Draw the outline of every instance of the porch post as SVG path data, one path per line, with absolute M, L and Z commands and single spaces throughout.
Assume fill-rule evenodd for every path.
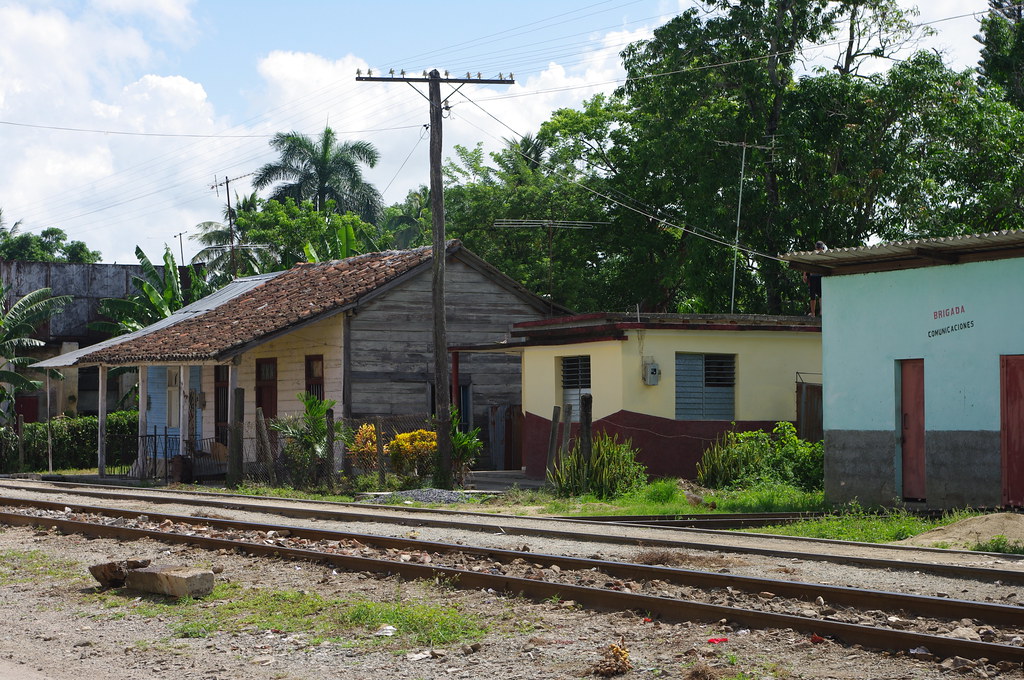
M 108 369 L 106 365 L 99 365 L 98 370 L 98 472 L 100 477 L 106 476 L 107 431 L 106 433 L 107 413 L 106 393 L 107 389 Z
M 145 438 L 148 428 L 148 366 L 137 366 L 138 374 L 138 426 L 137 455 L 136 467 L 138 468 L 140 480 L 148 477 L 147 462 L 147 452 L 145 444 Z
M 186 444 L 188 440 L 189 420 L 188 393 L 188 386 L 187 379 L 188 375 L 187 366 L 180 364 L 178 368 L 179 379 L 179 455 L 185 455 L 187 452 Z

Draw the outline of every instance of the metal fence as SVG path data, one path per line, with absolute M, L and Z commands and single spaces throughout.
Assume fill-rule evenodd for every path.
M 321 438 L 320 444 L 311 447 L 308 441 L 288 437 L 260 419 L 243 424 L 241 436 L 241 480 L 258 485 L 303 487 L 335 485 L 342 476 L 376 475 L 382 480 L 389 474 L 410 471 L 395 469 L 390 452 L 395 436 L 420 430 L 435 431 L 433 419 L 428 415 L 405 415 L 354 418 L 336 421 L 334 441 L 329 444 Z M 228 476 L 229 456 L 226 436 L 222 433 L 218 437 L 187 441 L 182 453 L 178 437 L 158 434 L 107 439 L 107 476 L 161 483 L 180 482 L 224 482 Z

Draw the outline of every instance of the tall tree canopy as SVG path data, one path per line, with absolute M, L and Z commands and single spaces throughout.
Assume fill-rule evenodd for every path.
M 339 142 L 334 131 L 327 126 L 317 140 L 297 132 L 277 133 L 269 143 L 280 155 L 279 159 L 258 169 L 253 183 L 258 190 L 274 185 L 270 198 L 280 201 L 290 197 L 298 204 L 304 201 L 311 201 L 317 210 L 327 210 L 327 201 L 333 201 L 337 212 L 353 212 L 366 222 L 376 223 L 381 214 L 382 204 L 380 195 L 374 186 L 363 179 L 362 166 L 374 167 L 379 159 L 378 151 L 371 142 L 361 141 Z
M 1024 6 L 1017 0 L 989 0 L 990 12 L 981 22 L 982 33 L 975 37 L 982 45 L 979 67 L 980 81 L 983 87 L 997 86 L 1002 89 L 1006 100 L 1019 109 L 1024 109 Z
M 84 242 L 76 240 L 69 241 L 66 233 L 61 228 L 53 227 L 44 229 L 38 234 L 20 231 L 22 224 L 21 219 L 8 226 L 0 208 L 0 259 L 10 260 L 50 262 L 88 263 L 98 262 L 101 257 L 100 252 L 89 249 Z
M 582 311 L 640 309 L 652 311 L 726 312 L 733 308 L 733 275 L 735 262 L 735 311 L 753 313 L 804 313 L 806 295 L 801 281 L 776 256 L 823 240 L 831 246 L 858 246 L 869 242 L 1024 227 L 1024 117 L 1002 97 L 1006 91 L 969 72 L 954 72 L 933 52 L 894 56 L 918 37 L 911 16 L 891 0 L 708 0 L 656 29 L 651 39 L 632 44 L 622 53 L 628 81 L 613 97 L 596 97 L 577 109 L 558 110 L 536 136 L 509 141 L 505 149 L 486 158 L 481 150 L 460 149 L 448 168 L 446 201 L 451 232 L 539 294 L 551 291 L 557 301 Z M 543 234 L 490 228 L 501 219 L 610 221 L 609 225 L 545 239 Z M 823 43 L 835 45 L 831 67 L 803 73 L 802 50 Z M 867 59 L 889 61 L 888 71 L 864 68 Z

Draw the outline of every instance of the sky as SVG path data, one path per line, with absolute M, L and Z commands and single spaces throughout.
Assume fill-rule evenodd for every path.
M 452 157 L 454 144 L 497 150 L 505 140 L 533 132 L 558 108 L 578 106 L 593 94 L 615 90 L 624 77 L 618 52 L 692 4 L 689 0 L 548 0 L 355 3 L 348 0 L 0 0 L 0 208 L 7 226 L 21 219 L 21 231 L 38 232 L 53 225 L 102 252 L 103 262 L 134 263 L 136 244 L 156 261 L 166 244 L 187 261 L 199 250 L 196 224 L 222 218 L 229 180 L 231 197 L 251 193 L 251 173 L 277 156 L 268 143 L 274 133 L 294 130 L 315 137 L 329 124 L 341 138 L 373 142 L 382 159 L 364 174 L 382 193 L 387 204 L 401 201 L 409 190 L 428 183 L 428 109 L 423 85 L 356 82 L 356 72 L 450 70 L 452 77 L 514 75 L 515 85 L 467 86 L 450 98 L 451 111 L 443 126 L 444 158 Z M 937 32 L 919 47 L 942 51 L 951 67 L 976 66 L 978 21 L 987 6 L 986 0 L 930 0 L 920 3 L 920 17 Z M 831 50 L 822 47 L 819 58 L 828 60 Z

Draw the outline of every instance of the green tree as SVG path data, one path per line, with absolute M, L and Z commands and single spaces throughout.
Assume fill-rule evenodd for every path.
M 409 191 L 404 201 L 385 208 L 382 220 L 378 223 L 376 232 L 366 238 L 374 251 L 390 249 L 408 249 L 429 244 L 431 235 L 431 221 L 429 187 L 422 185 L 416 189 Z
M 29 293 L 15 302 L 5 311 L 0 314 L 0 416 L 6 423 L 12 418 L 15 392 L 39 389 L 40 383 L 32 380 L 16 370 L 36 363 L 38 359 L 22 355 L 22 350 L 43 346 L 45 342 L 31 337 L 38 327 L 62 311 L 71 300 L 71 296 L 53 296 L 50 288 L 42 288 Z M 0 284 L 0 297 L 5 303 L 10 293 L 10 286 Z M 50 373 L 59 378 L 60 374 Z
M 989 0 L 990 13 L 981 22 L 981 34 L 974 37 L 982 46 L 979 65 L 980 83 L 985 88 L 999 87 L 1007 101 L 1019 109 L 1024 109 L 1024 6 L 1015 0 Z
M 291 197 L 296 203 L 311 201 L 315 209 L 328 210 L 328 201 L 332 201 L 337 212 L 353 212 L 366 222 L 375 223 L 379 219 L 382 207 L 379 192 L 362 177 L 362 164 L 373 168 L 379 160 L 379 153 L 371 143 L 363 141 L 339 142 L 331 127 L 326 127 L 317 141 L 297 132 L 279 133 L 272 138 L 270 144 L 280 155 L 279 159 L 258 169 L 253 184 L 259 190 L 279 182 L 272 191 L 270 198 L 279 202 Z
M 195 225 L 199 233 L 189 236 L 204 246 L 191 260 L 193 267 L 200 264 L 204 266 L 208 283 L 214 290 L 222 287 L 235 278 L 277 269 L 276 263 L 266 244 L 254 242 L 250 237 L 248 229 L 239 226 L 238 216 L 259 212 L 264 202 L 254 193 L 244 197 L 235 196 L 235 204 L 224 209 L 223 222 L 208 221 Z M 244 225 L 250 225 L 252 220 L 243 220 Z
M 276 265 L 273 269 L 289 269 L 297 263 L 306 261 L 306 244 L 322 245 L 325 251 L 329 249 L 326 242 L 336 231 L 331 222 L 338 216 L 333 214 L 334 202 L 328 200 L 327 211 L 318 210 L 310 200 L 298 204 L 290 197 L 280 201 L 272 199 L 265 202 L 259 212 L 239 213 L 237 227 L 245 233 L 251 243 L 264 244 Z
M 48 262 L 97 263 L 101 258 L 101 252 L 90 250 L 84 242 L 76 240 L 69 241 L 66 233 L 61 228 L 53 227 L 44 229 L 38 234 L 19 231 L 24 222 L 20 219 L 8 228 L 0 208 L 0 259 L 26 261 Z
M 135 251 L 142 270 L 142 276 L 132 276 L 133 283 L 139 292 L 127 298 L 103 298 L 98 305 L 99 313 L 111 320 L 90 323 L 90 328 L 114 335 L 119 335 L 139 330 L 169 316 L 179 309 L 205 295 L 209 290 L 201 276 L 193 269 L 190 274 L 191 286 L 188 290 L 182 287 L 179 268 L 170 248 L 165 246 L 162 271 L 158 270 L 138 245 Z

